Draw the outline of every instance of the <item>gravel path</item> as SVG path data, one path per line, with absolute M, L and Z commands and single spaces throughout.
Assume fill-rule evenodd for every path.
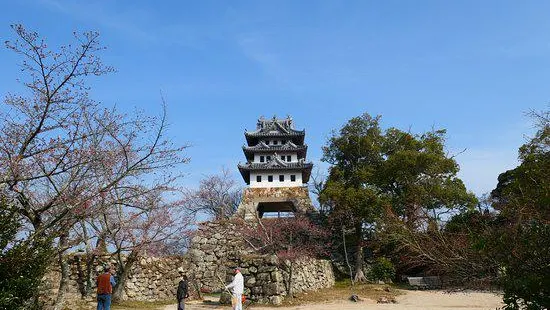
M 405 291 L 405 294 L 397 296 L 398 304 L 378 304 L 372 300 L 367 300 L 357 303 L 345 301 L 340 301 L 332 303 L 312 304 L 288 307 L 253 307 L 254 310 L 272 310 L 276 309 L 297 310 L 319 310 L 332 309 L 347 310 L 370 309 L 403 310 L 409 309 L 412 310 L 440 310 L 457 309 L 480 310 L 492 310 L 503 306 L 502 301 L 502 296 L 496 294 L 484 292 L 463 292 L 449 293 L 442 291 Z M 186 305 L 186 310 L 223 309 L 231 309 L 229 306 L 212 305 L 191 302 Z M 165 306 L 164 310 L 177 310 L 177 305 Z

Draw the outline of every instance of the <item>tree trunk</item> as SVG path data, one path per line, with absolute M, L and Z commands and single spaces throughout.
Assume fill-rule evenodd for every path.
M 92 279 L 92 275 L 95 261 L 96 261 L 97 256 L 94 254 L 92 254 L 87 258 L 86 263 L 86 278 L 85 293 L 85 297 L 87 297 L 91 295 L 93 286 L 94 284 Z
M 345 256 L 345 260 L 349 270 L 349 274 L 352 287 L 354 284 L 354 280 L 353 273 L 351 265 L 349 261 L 347 250 L 347 246 L 345 237 L 345 233 L 344 226 L 342 226 L 342 236 L 344 251 Z
M 355 228 L 355 232 L 357 241 L 356 251 L 355 274 L 354 282 L 366 282 L 366 278 L 363 272 L 363 263 L 364 259 L 363 254 L 363 233 L 362 224 L 358 223 Z
M 61 276 L 59 284 L 59 288 L 58 292 L 54 306 L 54 310 L 60 310 L 64 308 L 65 298 L 68 286 L 69 274 L 69 265 L 64 255 L 64 251 L 60 250 L 58 254 L 58 262 L 61 272 Z M 65 232 L 60 236 L 59 243 L 59 249 L 64 249 L 67 245 L 67 240 L 68 236 Z
M 85 276 L 82 265 L 83 261 L 80 257 L 80 256 L 76 255 L 75 257 L 75 261 L 77 274 L 77 282 L 79 291 L 81 295 L 81 297 L 83 300 L 86 296 L 86 281 Z
M 92 292 L 93 285 L 92 274 L 94 265 L 97 255 L 89 253 L 85 256 L 85 260 L 78 256 L 76 256 L 77 262 L 77 268 L 78 284 L 79 290 L 83 299 L 90 296 Z
M 293 295 L 292 289 L 293 269 L 293 265 L 294 265 L 292 261 L 290 261 L 289 272 L 288 290 L 288 294 L 291 298 L 295 297 Z
M 86 248 L 85 254 L 85 259 L 80 259 L 78 266 L 79 286 L 81 286 L 80 290 L 83 298 L 85 298 L 91 295 L 93 286 L 92 273 L 97 256 L 92 249 L 92 245 L 90 243 L 90 239 L 88 236 L 88 232 L 85 221 L 80 221 L 81 226 Z M 84 263 L 85 270 L 83 270 L 81 263 Z M 97 240 L 101 240 L 104 238 L 100 236 Z
M 113 289 L 112 299 L 113 303 L 117 303 L 123 300 L 123 295 L 126 281 L 133 265 L 137 260 L 137 253 L 132 252 L 127 258 L 125 262 L 122 262 L 120 255 L 118 260 L 119 264 L 117 273 L 118 277 L 116 286 Z

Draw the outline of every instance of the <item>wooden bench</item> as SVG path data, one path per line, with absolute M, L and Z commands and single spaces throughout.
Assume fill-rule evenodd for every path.
M 408 282 L 411 287 L 415 288 L 426 289 L 441 288 L 442 286 L 440 278 L 437 276 L 430 276 L 426 277 L 407 277 Z

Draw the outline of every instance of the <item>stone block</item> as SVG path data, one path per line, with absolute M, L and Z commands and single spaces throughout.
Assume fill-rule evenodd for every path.
M 272 272 L 276 270 L 278 268 L 275 266 L 261 266 L 258 268 L 258 272 Z
M 273 265 L 277 265 L 279 261 L 277 256 L 275 255 L 269 255 L 266 260 L 266 264 Z
M 222 235 L 219 233 L 215 233 L 212 237 L 212 238 L 217 239 L 222 239 Z
M 257 281 L 262 282 L 266 282 L 270 280 L 270 274 L 268 273 L 258 273 L 256 276 Z
M 253 287 L 256 283 L 256 278 L 252 277 L 248 278 L 245 282 L 245 286 L 249 287 Z
M 283 297 L 278 295 L 274 296 L 270 296 L 269 299 L 270 304 L 277 305 L 281 305 L 283 301 Z
M 261 286 L 254 286 L 253 288 L 252 286 L 251 292 L 252 294 L 257 295 L 262 294 L 263 290 Z
M 213 244 L 205 244 L 200 247 L 201 251 L 205 252 L 206 253 L 212 253 L 216 250 L 216 246 Z
M 281 284 L 277 283 L 269 283 L 263 286 L 263 291 L 265 295 L 269 296 L 274 295 L 278 295 L 283 292 L 284 288 Z
M 280 271 L 274 271 L 272 272 L 271 273 L 271 280 L 274 282 L 283 282 L 283 277 Z

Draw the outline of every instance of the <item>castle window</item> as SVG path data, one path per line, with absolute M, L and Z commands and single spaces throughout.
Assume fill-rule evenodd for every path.
M 262 179 L 261 175 L 257 175 L 256 177 L 256 181 L 259 182 L 263 181 L 262 180 Z
M 266 157 L 267 161 L 271 161 L 271 156 L 267 155 L 269 156 Z
M 295 182 L 296 180 L 296 176 L 295 175 L 291 175 L 291 182 Z
M 273 182 L 273 177 L 274 176 L 270 175 L 268 177 L 268 182 Z
M 279 175 L 279 180 L 280 182 L 284 182 L 284 175 Z
M 285 156 L 284 155 L 279 157 L 282 159 L 280 160 L 285 161 Z
M 291 157 L 289 154 L 287 157 L 287 161 L 290 162 L 291 161 Z
M 274 140 L 273 143 L 274 145 L 278 145 L 278 140 Z
M 264 156 L 260 156 L 260 162 L 264 162 L 265 160 Z

